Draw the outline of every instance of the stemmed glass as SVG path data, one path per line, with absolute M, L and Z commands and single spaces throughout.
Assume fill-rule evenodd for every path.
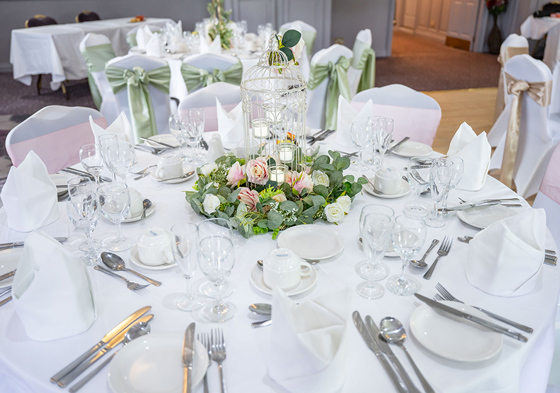
M 394 124 L 393 119 L 388 118 L 378 117 L 373 125 L 373 135 L 375 143 L 376 148 L 380 154 L 379 164 L 379 168 L 383 168 L 383 162 L 384 156 L 391 142 L 392 138 Z
M 185 311 L 193 311 L 200 308 L 205 304 L 202 300 L 192 289 L 192 279 L 196 272 L 197 266 L 197 252 L 198 232 L 197 225 L 192 223 L 175 224 L 171 229 L 172 237 L 172 246 L 174 257 L 180 272 L 186 280 L 186 290 L 185 294 L 176 299 L 176 304 L 179 309 Z
M 199 147 L 205 127 L 205 117 L 204 112 L 202 108 L 190 108 L 187 113 L 188 113 L 189 136 L 193 150 L 193 158 L 196 166 L 200 166 L 204 164 L 203 160 L 205 156 L 203 152 L 200 151 Z
M 185 154 L 184 147 L 186 143 L 188 135 L 188 125 L 187 121 L 184 117 L 179 114 L 172 114 L 169 118 L 169 124 L 170 132 L 177 140 L 180 143 L 183 159 L 186 159 L 187 155 Z
M 352 122 L 350 131 L 352 143 L 358 149 L 359 155 L 358 161 L 352 164 L 350 168 L 353 170 L 360 172 L 366 172 L 369 168 L 365 163 L 363 159 L 363 153 L 364 149 L 370 145 L 372 141 L 372 125 L 369 119 L 361 121 L 356 121 Z
M 100 185 L 98 189 L 98 193 L 101 210 L 101 214 L 109 221 L 117 225 L 117 236 L 108 238 L 103 241 L 104 246 L 111 251 L 122 251 L 130 249 L 134 244 L 134 240 L 124 237 L 121 230 L 121 223 L 126 217 L 130 208 L 130 200 L 128 188 L 126 184 L 118 182 L 112 182 Z
M 126 183 L 126 178 L 131 169 L 134 164 L 135 160 L 135 151 L 133 145 L 125 141 L 117 141 L 117 143 L 112 145 L 108 147 L 107 152 L 109 162 L 114 174 L 122 179 L 123 183 L 127 184 Z
M 419 290 L 419 284 L 412 278 L 404 275 L 404 270 L 412 257 L 416 253 L 423 247 L 427 232 L 425 224 L 421 221 L 404 216 L 397 216 L 393 228 L 392 241 L 394 248 L 401 257 L 402 263 L 401 273 L 388 278 L 387 283 L 387 289 L 393 293 L 402 296 L 408 296 L 413 294 Z
M 462 178 L 464 173 L 464 162 L 462 158 L 456 157 L 444 156 L 439 159 L 451 160 L 452 164 L 453 172 L 450 183 L 449 182 L 449 187 L 448 191 L 444 197 L 442 205 L 443 209 L 447 207 L 447 201 L 449 193 L 453 188 L 455 188 Z M 449 214 L 448 212 L 444 214 Z
M 109 157 L 109 149 L 113 146 L 118 144 L 118 137 L 114 134 L 105 134 L 98 137 L 98 143 L 101 149 L 101 154 L 105 165 L 113 175 L 113 181 L 116 181 L 116 174 L 114 169 L 111 164 Z
M 414 218 L 421 218 L 426 217 L 429 213 L 429 207 L 420 201 L 419 197 L 422 192 L 430 189 L 432 160 L 421 157 L 412 157 L 409 161 L 407 169 L 407 180 L 414 192 L 414 198 L 412 202 L 406 203 L 403 211 L 406 216 Z
M 461 158 L 445 156 L 434 160 L 431 170 L 431 183 L 430 183 L 432 198 L 434 207 L 430 217 L 425 220 L 426 224 L 431 227 L 443 227 L 448 216 L 441 209 L 446 206 L 447 196 L 450 189 L 458 184 L 463 173 L 463 163 Z
M 101 153 L 101 146 L 98 144 L 87 144 L 80 147 L 79 153 L 79 157 L 83 167 L 89 173 L 94 176 L 96 183 L 99 184 L 99 180 L 100 174 L 103 168 L 103 157 Z

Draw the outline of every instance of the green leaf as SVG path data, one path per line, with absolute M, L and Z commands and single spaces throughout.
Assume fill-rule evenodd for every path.
M 238 188 L 230 193 L 227 197 L 227 201 L 231 203 L 235 203 L 236 201 L 238 196 L 242 189 L 240 188 Z
M 368 183 L 367 179 L 363 178 L 364 177 L 360 177 L 357 179 L 357 183 L 362 184 L 360 185 L 364 185 Z
M 280 208 L 281 210 L 289 212 L 290 211 L 297 211 L 298 209 L 298 205 L 295 203 L 291 201 L 284 201 L 280 203 Z
M 232 192 L 230 188 L 226 186 L 221 186 L 218 190 L 218 195 L 220 195 L 225 198 L 227 198 L 230 193 Z
M 336 159 L 340 157 L 342 155 L 339 152 L 330 150 L 329 149 L 328 154 L 334 159 Z
M 326 202 L 326 200 L 323 196 L 319 195 L 315 195 L 311 196 L 313 202 L 313 206 L 319 207 L 320 206 Z
M 230 205 L 226 207 L 224 213 L 229 217 L 230 217 L 234 214 L 235 210 L 235 206 L 234 205 Z
M 264 219 L 263 219 L 258 222 L 258 227 L 263 228 L 268 228 L 268 220 Z
M 344 176 L 343 180 L 349 182 L 353 182 L 355 181 L 355 177 L 352 175 L 348 175 Z
M 293 53 L 290 48 L 286 47 L 283 47 L 278 50 L 282 51 L 285 54 L 288 60 L 289 61 L 293 59 L 294 58 Z
M 219 200 L 221 205 L 222 204 L 227 203 L 226 197 L 225 199 L 222 195 L 219 195 L 218 193 L 217 197 Z
M 321 170 L 325 172 L 334 171 L 336 170 L 334 166 L 334 165 L 330 164 L 319 164 L 317 168 L 315 168 Z
M 339 157 L 335 159 L 333 163 L 336 170 L 342 171 L 346 169 L 350 166 L 351 163 L 349 158 L 347 157 Z
M 352 183 L 351 190 L 351 195 L 349 196 L 353 196 L 356 195 L 361 192 L 362 188 L 362 185 L 358 183 Z
M 315 159 L 314 167 L 317 165 L 325 164 L 329 164 L 331 160 L 330 160 L 329 156 L 323 155 L 321 155 Z
M 301 33 L 295 30 L 289 30 L 284 33 L 284 34 L 282 38 L 282 44 L 286 47 L 292 47 L 296 46 L 299 42 L 301 38 Z
M 219 218 L 221 218 L 229 221 L 229 218 L 227 214 L 221 211 L 217 211 L 216 213 L 216 217 Z
M 333 188 L 335 188 L 341 186 L 343 182 L 343 176 L 341 171 L 336 171 L 329 174 L 330 183 L 330 187 Z
M 313 190 L 315 194 L 321 195 L 322 197 L 326 199 L 328 197 L 329 193 L 329 191 L 327 187 L 322 185 L 316 185 Z
M 267 216 L 268 220 L 268 228 L 272 230 L 279 228 L 283 221 L 283 216 L 280 214 L 274 211 L 270 211 Z
M 202 214 L 202 204 L 196 199 L 191 199 L 190 204 L 193 210 L 196 214 Z

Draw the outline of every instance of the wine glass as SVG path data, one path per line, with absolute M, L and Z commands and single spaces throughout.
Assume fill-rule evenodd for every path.
M 352 142 L 358 150 L 359 154 L 358 161 L 352 164 L 350 168 L 353 170 L 360 172 L 366 172 L 369 168 L 364 162 L 363 157 L 363 153 L 364 149 L 370 145 L 372 141 L 372 127 L 371 123 L 369 119 L 365 120 L 352 122 L 350 131 L 351 137 Z
M 179 114 L 172 114 L 169 118 L 169 124 L 170 132 L 180 144 L 181 148 L 182 157 L 185 159 L 187 156 L 184 150 L 184 146 L 187 140 L 187 132 L 186 132 L 188 128 L 187 119 Z
M 462 176 L 462 163 L 457 160 L 454 161 L 451 157 L 445 156 L 434 160 L 430 171 L 431 179 L 430 185 L 433 204 L 433 209 L 430 216 L 425 221 L 427 226 L 434 227 L 443 227 L 448 216 L 442 209 L 446 203 L 448 193 L 452 184 L 457 184 L 460 179 L 456 179 L 460 172 Z
M 392 236 L 392 242 L 395 249 L 401 257 L 402 263 L 401 273 L 388 278 L 387 283 L 387 289 L 393 293 L 402 296 L 408 296 L 413 294 L 419 290 L 420 286 L 413 278 L 404 275 L 404 270 L 412 257 L 416 253 L 422 248 L 425 240 L 427 231 L 424 222 L 404 216 L 399 216 L 395 218 Z
M 98 143 L 101 148 L 101 154 L 105 165 L 113 175 L 113 180 L 116 181 L 116 175 L 109 159 L 109 148 L 117 144 L 118 144 L 118 137 L 114 134 L 105 134 L 98 137 Z
M 71 179 L 72 184 L 69 183 L 69 196 L 66 206 L 68 217 L 76 229 L 84 232 L 87 238 L 86 242 L 87 246 L 84 250 L 83 259 L 87 266 L 94 266 L 99 260 L 99 254 L 96 249 L 93 242 L 92 234 L 99 220 L 98 198 L 95 189 L 95 184 L 86 178 L 80 178 L 76 179 Z
M 115 175 L 121 178 L 122 182 L 126 184 L 126 178 L 131 169 L 134 164 L 135 160 L 135 151 L 133 145 L 125 141 L 117 141 L 117 143 L 109 146 L 107 150 L 108 159 Z
M 87 144 L 80 147 L 79 153 L 79 157 L 83 167 L 89 173 L 94 176 L 96 183 L 99 184 L 99 177 L 101 172 L 103 168 L 103 157 L 101 151 L 101 146 L 98 144 Z
M 464 162 L 462 158 L 456 157 L 445 156 L 440 158 L 442 159 L 451 160 L 452 164 L 453 173 L 449 185 L 449 189 L 443 200 L 442 207 L 445 208 L 447 207 L 447 202 L 449 191 L 456 187 L 461 180 L 463 176 L 464 172 Z M 445 212 L 445 214 L 449 214 L 451 212 Z
M 193 148 L 193 157 L 196 166 L 200 166 L 204 164 L 205 154 L 198 148 L 204 132 L 205 126 L 205 119 L 204 110 L 201 108 L 191 108 L 187 110 L 188 116 L 189 132 L 190 136 L 192 143 L 196 142 L 196 144 L 192 146 Z
M 180 272 L 186 280 L 186 290 L 185 294 L 176 299 L 176 304 L 179 309 L 185 311 L 193 311 L 202 307 L 204 303 L 192 289 L 192 279 L 196 272 L 197 266 L 197 246 L 198 236 L 197 225 L 192 223 L 184 223 L 172 226 L 171 231 L 173 237 L 172 242 L 172 246 L 174 257 Z
M 429 206 L 421 202 L 419 198 L 420 194 L 430 188 L 432 161 L 422 157 L 412 157 L 409 161 L 407 169 L 407 180 L 414 192 L 414 197 L 413 201 L 406 203 L 403 211 L 406 216 L 413 218 L 421 218 L 426 217 L 429 213 Z
M 376 119 L 376 120 L 373 126 L 374 130 L 373 133 L 376 149 L 380 152 L 379 164 L 379 168 L 383 168 L 383 162 L 384 156 L 392 140 L 393 129 L 394 125 L 393 119 L 381 117 Z
M 100 185 L 98 189 L 98 193 L 101 210 L 101 213 L 105 219 L 117 225 L 117 236 L 108 238 L 103 241 L 104 246 L 111 251 L 122 251 L 130 249 L 134 244 L 133 240 L 122 236 L 121 223 L 126 217 L 130 208 L 130 200 L 128 188 L 126 184 L 118 182 L 113 182 Z

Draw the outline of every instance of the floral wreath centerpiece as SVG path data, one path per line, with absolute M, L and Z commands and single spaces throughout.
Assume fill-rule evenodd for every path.
M 273 231 L 273 239 L 282 230 L 295 225 L 310 224 L 317 220 L 324 220 L 336 224 L 348 214 L 352 200 L 360 192 L 366 180 L 342 173 L 350 166 L 350 159 L 332 151 L 325 155 L 306 155 L 305 125 L 306 103 L 306 81 L 296 66 L 301 34 L 293 29 L 281 36 L 273 34 L 270 39 L 270 45 L 257 64 L 246 72 L 241 83 L 241 93 L 244 122 L 244 144 L 237 147 L 237 155 L 229 154 L 197 169 L 198 177 L 193 191 L 186 191 L 186 198 L 195 212 L 204 216 L 227 219 L 244 237 Z

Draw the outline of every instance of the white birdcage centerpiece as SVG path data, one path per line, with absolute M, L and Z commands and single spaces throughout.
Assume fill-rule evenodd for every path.
M 305 142 L 305 124 L 307 85 L 304 77 L 294 64 L 279 47 L 279 41 L 273 33 L 270 38 L 268 50 L 262 55 L 257 64 L 249 69 L 244 75 L 241 84 L 241 94 L 244 123 L 244 150 L 246 159 L 252 159 L 258 157 L 264 157 L 272 167 L 270 173 L 270 179 L 282 183 L 283 174 L 286 169 L 299 170 L 304 162 Z

